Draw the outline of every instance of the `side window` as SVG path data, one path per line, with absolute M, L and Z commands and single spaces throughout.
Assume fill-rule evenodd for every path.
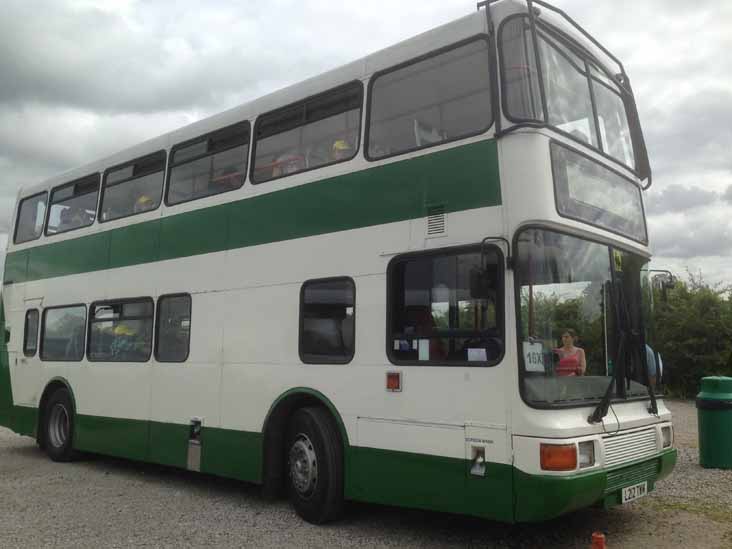
M 39 323 L 39 313 L 37 309 L 31 309 L 26 312 L 25 321 L 24 335 L 23 352 L 26 357 L 31 357 L 35 356 L 37 350 L 37 346 Z
M 363 91 L 360 81 L 322 94 L 307 100 L 261 116 L 257 122 L 255 131 L 256 136 L 252 182 L 260 183 L 299 172 L 348 160 L 354 157 L 359 145 L 361 110 Z
M 90 309 L 90 328 L 88 358 L 93 361 L 128 362 L 145 362 L 149 360 L 152 349 L 153 303 L 151 298 L 113 302 L 93 303 Z
M 480 133 L 488 129 L 492 123 L 489 52 L 487 41 L 479 39 L 375 76 L 371 84 L 367 158 L 378 159 Z
M 99 186 L 99 175 L 95 174 L 55 188 L 51 193 L 50 208 L 46 230 L 46 236 L 56 234 L 91 225 L 95 221 Z
M 503 297 L 501 260 L 496 249 L 486 249 L 482 254 L 479 247 L 446 251 L 412 254 L 394 259 L 388 268 L 388 332 L 387 351 L 393 363 L 438 364 L 463 364 L 486 365 L 497 362 L 503 354 L 503 338 L 501 305 Z
M 519 16 L 508 20 L 501 25 L 501 33 L 500 50 L 503 75 L 503 98 L 506 115 L 511 119 L 517 121 L 532 120 L 544 120 L 542 101 L 538 81 L 533 35 L 526 17 Z
M 45 218 L 47 198 L 47 193 L 45 192 L 23 199 L 20 203 L 17 218 L 14 240 L 15 245 L 26 242 L 39 238 L 42 232 Z
M 100 222 L 108 221 L 156 209 L 160 204 L 162 193 L 166 156 L 164 150 L 133 162 L 105 171 L 100 212 Z
M 334 278 L 308 281 L 303 284 L 301 291 L 300 314 L 299 354 L 304 363 L 347 363 L 353 358 L 355 346 L 355 284 L 351 278 Z
M 166 200 L 168 206 L 237 189 L 243 185 L 246 175 L 250 136 L 249 122 L 243 122 L 173 148 Z
M 191 297 L 187 295 L 169 295 L 158 298 L 158 307 L 155 356 L 158 362 L 183 362 L 188 358 L 190 341 L 191 319 Z
M 81 361 L 84 355 L 84 351 L 86 320 L 86 308 L 83 304 L 60 307 L 48 308 L 43 311 L 43 320 L 40 350 L 40 358 L 45 361 Z

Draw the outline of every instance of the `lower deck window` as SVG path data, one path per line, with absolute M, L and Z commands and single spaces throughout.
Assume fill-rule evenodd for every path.
M 153 304 L 152 299 L 146 299 L 99 303 L 91 304 L 88 360 L 97 361 L 130 362 L 144 362 L 150 359 L 152 348 Z
M 158 298 L 158 305 L 156 342 L 156 361 L 161 362 L 183 362 L 188 358 L 189 350 L 191 318 L 191 295 L 169 295 Z
M 299 347 L 301 360 L 306 363 L 345 363 L 350 361 L 354 354 L 355 312 L 355 286 L 353 280 L 346 278 L 335 278 L 309 281 L 304 283 L 301 293 L 300 316 L 300 330 Z
M 388 327 L 387 351 L 393 363 L 440 364 L 464 364 L 485 365 L 497 362 L 503 354 L 503 339 L 501 306 L 502 294 L 502 273 L 498 251 L 492 248 L 471 247 L 444 251 L 413 254 L 394 259 L 389 268 Z
M 39 322 L 39 314 L 37 309 L 32 309 L 27 311 L 25 319 L 23 352 L 26 357 L 30 357 L 35 356 L 37 348 L 37 341 Z
M 86 307 L 82 305 L 70 305 L 72 306 L 55 307 L 45 309 L 43 315 L 43 323 L 40 356 L 43 361 L 81 361 L 84 355 L 84 348 L 86 317 Z

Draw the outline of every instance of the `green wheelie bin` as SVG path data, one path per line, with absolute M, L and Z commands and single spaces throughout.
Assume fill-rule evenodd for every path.
M 700 463 L 702 467 L 709 468 L 732 469 L 732 377 L 724 377 L 715 376 L 702 378 L 701 391 L 697 396 L 699 447 Z

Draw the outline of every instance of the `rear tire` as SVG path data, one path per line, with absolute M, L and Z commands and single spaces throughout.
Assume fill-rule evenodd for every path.
M 75 456 L 73 448 L 74 426 L 74 414 L 73 405 L 69 391 L 65 389 L 58 389 L 52 394 L 47 403 L 44 410 L 43 433 L 43 446 L 47 454 L 55 462 L 68 462 L 73 460 Z
M 315 524 L 322 524 L 336 519 L 343 510 L 343 448 L 340 435 L 332 417 L 324 408 L 308 407 L 296 411 L 289 422 L 286 449 L 287 484 L 291 502 L 298 515 L 308 522 Z

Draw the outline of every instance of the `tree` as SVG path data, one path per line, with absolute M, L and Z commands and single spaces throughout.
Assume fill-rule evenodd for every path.
M 719 285 L 709 286 L 702 277 L 689 274 L 689 282 L 678 282 L 674 288 L 668 291 L 665 301 L 660 289 L 654 289 L 656 328 L 655 348 L 662 356 L 666 386 L 669 393 L 686 398 L 695 396 L 699 390 L 701 377 L 716 375 L 732 376 L 732 302 L 730 298 L 730 288 Z

